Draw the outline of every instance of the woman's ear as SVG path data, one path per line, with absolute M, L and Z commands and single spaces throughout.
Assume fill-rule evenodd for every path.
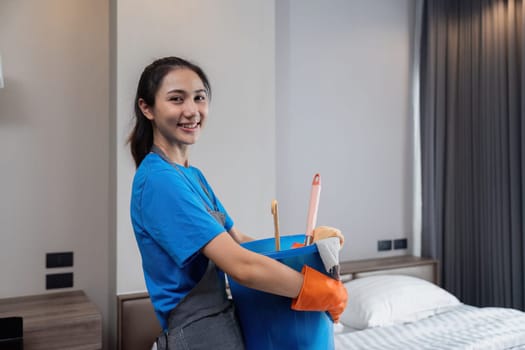
M 140 109 L 143 114 L 147 119 L 152 121 L 154 120 L 154 116 L 152 112 L 151 107 L 141 98 L 139 98 L 138 103 L 138 105 Z

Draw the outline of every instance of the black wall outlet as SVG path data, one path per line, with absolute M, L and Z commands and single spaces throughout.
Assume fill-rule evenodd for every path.
M 398 239 L 394 240 L 394 249 L 407 249 L 407 240 L 406 238 L 404 239 Z
M 73 273 L 62 273 L 58 274 L 47 274 L 46 277 L 46 289 L 51 289 L 66 288 L 73 287 Z
M 379 240 L 378 243 L 378 251 L 387 251 L 392 249 L 392 241 L 390 240 Z
M 72 267 L 73 265 L 73 252 L 61 252 L 57 253 L 47 253 L 46 256 L 46 268 L 68 267 Z

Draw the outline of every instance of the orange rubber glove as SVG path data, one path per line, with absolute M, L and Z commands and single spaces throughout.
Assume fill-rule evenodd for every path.
M 346 306 L 348 298 L 347 292 L 341 281 L 333 279 L 306 265 L 304 265 L 301 272 L 304 276 L 304 280 L 299 295 L 293 299 L 291 309 L 299 311 L 327 311 L 330 315 L 333 321 L 337 323 Z

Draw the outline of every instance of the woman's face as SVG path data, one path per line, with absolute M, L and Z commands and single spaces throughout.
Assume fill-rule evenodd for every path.
M 197 74 L 191 70 L 186 68 L 175 68 L 165 76 L 155 97 L 155 105 L 152 107 L 145 105 L 144 101 L 139 101 L 139 104 L 146 117 L 154 123 L 154 138 L 162 138 L 170 144 L 189 145 L 194 144 L 199 138 L 201 129 L 204 125 L 208 112 L 208 97 L 203 83 Z

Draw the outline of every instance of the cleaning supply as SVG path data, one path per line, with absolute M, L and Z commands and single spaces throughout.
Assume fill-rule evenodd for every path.
M 319 174 L 315 174 L 312 183 L 307 219 L 307 226 L 305 234 L 306 234 L 305 244 L 306 246 L 310 245 L 313 241 L 313 232 L 316 225 L 318 208 L 319 204 L 319 200 L 321 187 L 321 179 Z
M 333 227 L 327 226 L 320 226 L 316 228 L 315 227 L 313 234 L 313 240 L 314 244 L 317 241 L 332 237 L 336 237 L 339 239 L 340 247 L 342 247 L 344 243 L 344 237 L 341 232 L 341 231 Z M 292 244 L 292 248 L 297 248 L 305 246 L 305 244 L 303 243 L 295 242 Z
M 272 202 L 271 211 L 273 216 L 274 226 L 275 247 L 275 251 L 279 251 L 280 249 L 280 237 L 279 228 L 278 209 L 278 205 L 277 200 L 274 199 Z
M 340 277 L 339 253 L 341 246 L 339 237 L 330 237 L 314 241 L 314 243 L 317 247 L 322 261 L 325 269 L 329 273 L 332 278 L 339 280 Z
M 314 243 L 317 245 L 319 253 L 325 268 L 333 278 L 340 280 L 339 252 L 344 243 L 344 237 L 341 232 L 341 231 L 333 227 L 327 226 L 319 226 L 314 229 Z
M 299 350 L 307 350 L 318 349 L 329 350 L 334 349 L 333 323 L 328 313 L 320 311 L 296 311 L 291 309 L 292 299 L 260 291 L 243 286 L 228 277 L 233 300 L 239 318 L 245 341 L 246 350 L 290 349 Z M 300 272 L 305 264 L 315 270 L 324 272 L 324 266 L 319 254 L 317 246 L 314 244 L 296 249 L 291 249 L 293 242 L 304 242 L 305 234 L 280 236 L 280 251 L 275 251 L 275 238 L 270 238 L 252 241 L 240 244 L 245 248 L 272 258 Z M 300 299 L 299 307 L 307 307 L 312 305 L 307 296 Z M 306 294 L 312 290 L 307 283 L 306 287 Z M 332 279 L 326 275 L 326 279 Z
M 317 310 L 327 310 L 330 314 L 334 322 L 338 322 L 340 317 L 346 306 L 348 297 L 346 289 L 340 281 L 331 278 L 308 266 L 304 266 L 302 270 L 304 276 L 304 280 L 299 296 L 292 301 L 292 310 L 314 311 Z
M 329 226 L 319 226 L 314 229 L 313 237 L 314 235 L 314 242 L 317 241 L 327 238 L 334 237 L 338 237 L 340 242 L 340 244 L 341 248 L 344 244 L 344 237 L 339 229 Z

